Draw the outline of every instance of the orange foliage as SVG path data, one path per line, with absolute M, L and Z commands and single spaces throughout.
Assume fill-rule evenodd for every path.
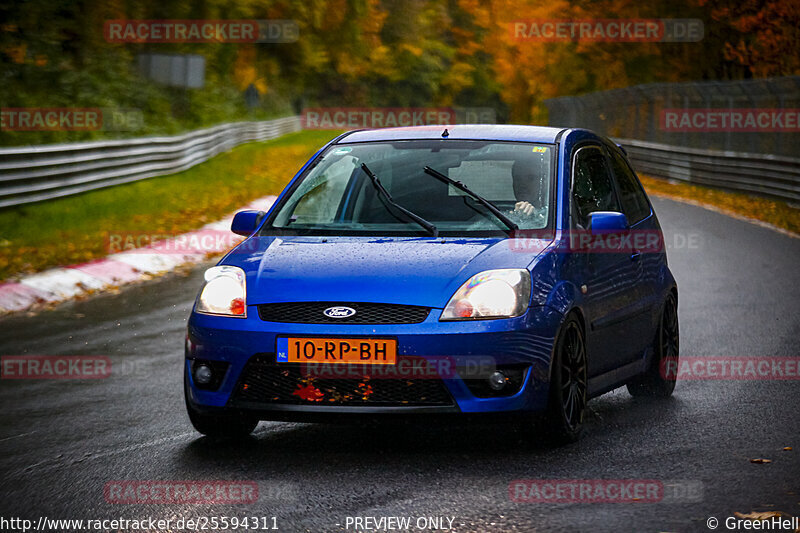
M 731 59 L 748 68 L 754 77 L 782 76 L 800 74 L 800 0 L 765 0 L 727 3 L 719 0 L 697 0 L 699 5 L 711 7 L 711 15 L 715 21 L 731 27 L 739 32 L 741 36 L 737 39 L 725 43 L 725 54 L 727 59 Z

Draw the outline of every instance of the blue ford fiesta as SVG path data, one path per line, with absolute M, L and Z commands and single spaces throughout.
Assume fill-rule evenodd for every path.
M 363 415 L 504 413 L 517 416 L 521 425 L 544 420 L 549 433 L 564 443 L 578 438 L 588 399 L 625 385 L 633 396 L 670 396 L 676 383 L 664 366 L 678 357 L 677 285 L 666 263 L 658 219 L 622 149 L 587 130 L 505 125 L 455 125 L 346 132 L 322 148 L 300 170 L 268 212 L 244 211 L 236 214 L 231 231 L 248 237 L 207 273 L 188 323 L 185 356 L 185 399 L 191 422 L 200 433 L 216 436 L 248 435 L 260 420 L 326 420 Z

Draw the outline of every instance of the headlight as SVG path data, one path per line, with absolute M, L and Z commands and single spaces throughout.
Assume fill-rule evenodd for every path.
M 488 318 L 505 318 L 518 316 L 523 314 L 527 308 L 530 298 L 531 285 L 529 272 L 524 269 L 499 269 L 485 271 L 475 275 L 459 288 L 445 307 L 440 320 L 462 320 Z
M 218 266 L 208 269 L 205 273 L 205 283 L 197 302 L 196 311 L 200 313 L 246 318 L 246 288 L 244 271 L 240 268 L 231 266 Z

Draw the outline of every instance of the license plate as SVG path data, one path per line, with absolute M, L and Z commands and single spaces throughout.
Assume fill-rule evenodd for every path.
M 277 338 L 277 363 L 329 363 L 387 365 L 396 365 L 397 353 L 397 341 L 393 339 L 350 338 Z

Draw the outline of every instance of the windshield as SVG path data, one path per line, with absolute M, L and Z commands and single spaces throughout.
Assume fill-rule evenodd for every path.
M 541 144 L 480 141 L 426 140 L 366 143 L 330 146 L 312 169 L 305 174 L 278 208 L 270 223 L 266 224 L 262 233 L 345 235 L 416 235 L 429 233 L 403 211 L 408 211 L 435 226 L 440 235 L 500 235 L 510 230 L 503 217 L 523 230 L 541 230 L 548 227 L 550 217 L 553 145 Z M 426 167 L 466 186 L 471 194 L 426 172 Z M 382 195 L 362 166 L 366 165 L 389 195 Z

